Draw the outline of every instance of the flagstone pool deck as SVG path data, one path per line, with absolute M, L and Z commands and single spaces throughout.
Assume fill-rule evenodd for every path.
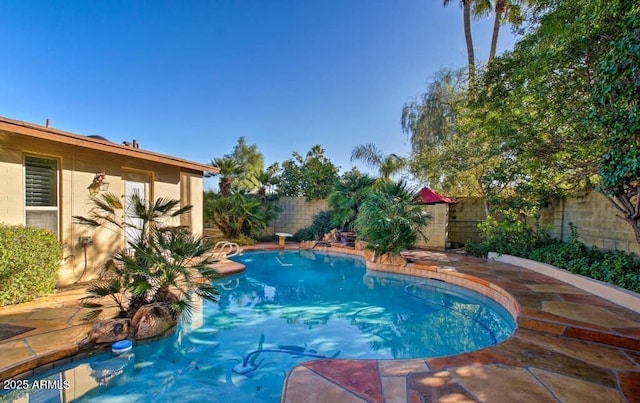
M 506 402 L 640 402 L 640 314 L 629 309 L 550 277 L 512 265 L 456 254 L 422 251 L 412 254 L 413 264 L 403 269 L 385 269 L 420 276 L 456 276 L 478 291 L 497 293 L 501 303 L 517 315 L 518 328 L 510 338 L 487 349 L 460 355 L 427 359 L 395 360 L 313 360 L 296 366 L 288 375 L 282 393 L 282 402 L 462 402 L 471 401 Z M 92 325 L 81 319 L 87 310 L 78 304 L 78 298 L 85 294 L 83 288 L 59 293 L 30 303 L 0 308 L 0 356 L 0 381 L 54 367 L 57 361 L 78 354 L 78 345 Z M 261 244 L 244 250 L 272 248 L 278 246 Z M 297 248 L 297 244 L 288 242 L 286 248 Z

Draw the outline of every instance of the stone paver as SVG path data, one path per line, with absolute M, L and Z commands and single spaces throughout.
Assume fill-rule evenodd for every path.
M 533 377 L 529 371 L 523 368 L 519 368 L 491 365 L 492 366 L 469 367 L 464 367 L 456 368 L 453 372 L 458 383 L 479 399 L 483 401 L 500 403 L 523 402 L 527 401 L 536 402 L 555 402 L 556 400 L 550 392 L 539 382 Z
M 329 403 L 341 402 L 348 403 L 364 403 L 368 401 L 357 396 L 333 382 L 326 379 L 320 376 L 311 370 L 304 367 L 298 367 L 293 369 L 289 375 L 285 392 L 283 399 L 286 402 L 306 402 Z
M 624 401 L 615 388 L 610 388 L 581 380 L 534 368 L 530 371 L 561 401 L 567 403 L 584 403 L 587 396 L 589 401 L 603 403 L 611 402 L 611 403 Z
M 518 317 L 518 328 L 512 337 L 487 349 L 455 356 L 412 360 L 322 360 L 308 361 L 294 368 L 287 377 L 282 394 L 282 402 L 409 402 L 413 403 L 481 401 L 502 402 L 527 401 L 579 402 L 586 401 L 609 402 L 640 402 L 640 314 L 547 276 L 502 263 L 455 254 L 423 251 L 413 251 L 406 255 L 413 262 L 406 268 L 388 267 L 377 265 L 375 269 L 459 282 L 497 300 Z M 84 290 L 72 290 L 30 303 L 0 309 L 0 323 L 36 328 L 0 341 L 0 381 L 79 352 L 78 343 L 91 325 L 80 319 L 87 311 L 77 303 Z M 343 249 L 345 253 L 359 254 L 352 249 Z M 332 247 L 323 249 L 338 251 L 343 248 Z M 255 249 L 265 249 L 266 245 L 257 245 Z M 287 247 L 294 248 L 296 244 L 288 243 Z M 278 248 L 277 243 L 267 248 Z

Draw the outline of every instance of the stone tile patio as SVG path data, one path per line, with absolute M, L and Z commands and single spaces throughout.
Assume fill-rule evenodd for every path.
M 461 255 L 432 252 L 417 252 L 410 256 L 414 263 L 405 268 L 375 267 L 378 269 L 430 277 L 454 279 L 482 292 L 491 294 L 510 310 L 518 314 L 518 328 L 512 337 L 501 343 L 483 350 L 461 355 L 428 359 L 400 360 L 315 360 L 298 365 L 288 375 L 283 389 L 282 402 L 448 402 L 480 401 L 499 402 L 640 402 L 640 314 L 547 276 L 514 266 Z M 21 326 L 34 329 L 0 340 L 0 381 L 22 374 L 28 375 L 37 367 L 49 367 L 58 360 L 78 353 L 78 344 L 92 325 L 81 320 L 86 311 L 77 302 L 84 290 L 65 291 L 27 304 L 0 308 L 0 326 Z M 263 249 L 274 245 L 258 245 L 253 249 Z M 287 247 L 296 248 L 296 243 L 287 243 Z

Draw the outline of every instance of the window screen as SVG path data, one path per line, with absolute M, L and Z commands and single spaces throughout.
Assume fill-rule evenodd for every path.
M 58 162 L 53 159 L 49 159 L 31 156 L 25 156 L 25 225 L 35 227 L 48 229 L 58 237 Z

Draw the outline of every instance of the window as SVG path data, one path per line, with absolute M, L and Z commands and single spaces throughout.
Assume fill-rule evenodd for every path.
M 25 168 L 25 226 L 42 228 L 50 230 L 58 237 L 59 210 L 58 195 L 58 160 L 31 156 L 25 156 L 24 164 Z

